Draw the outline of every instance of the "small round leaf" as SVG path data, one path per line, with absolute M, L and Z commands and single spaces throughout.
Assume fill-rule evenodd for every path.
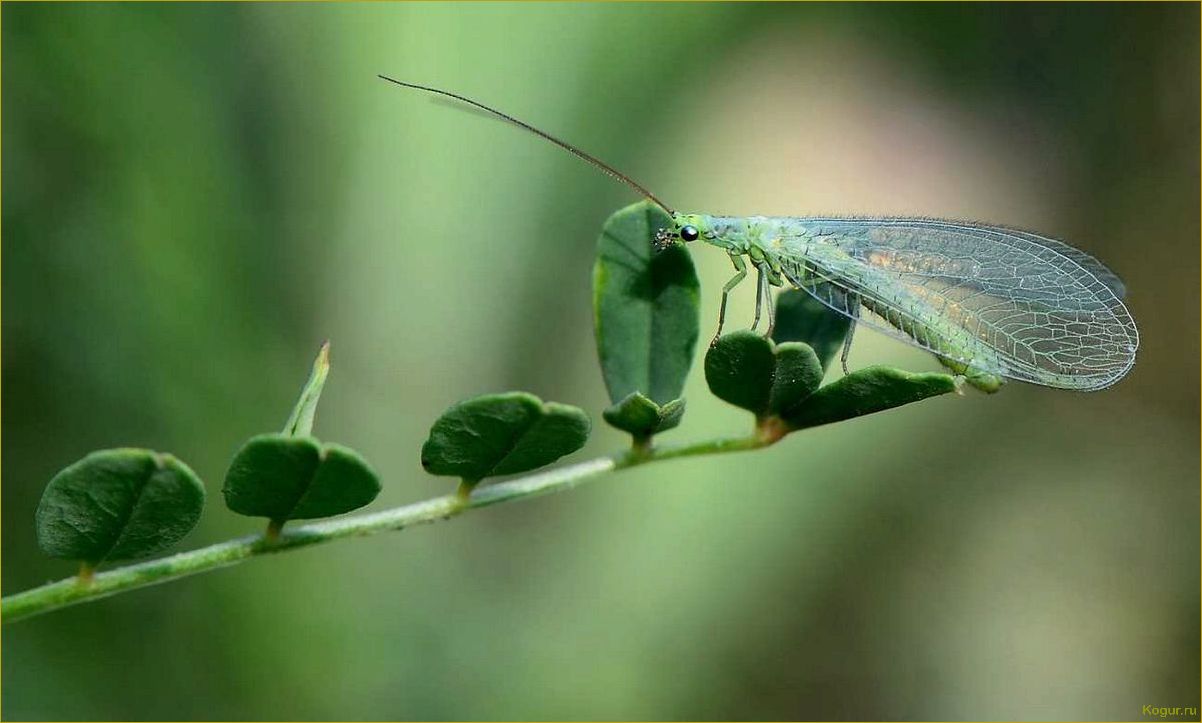
M 591 426 L 588 416 L 581 410 L 573 406 L 543 402 L 537 397 L 521 391 L 474 398 L 452 406 L 434 424 L 421 452 L 422 465 L 430 474 L 456 476 L 473 484 L 486 477 L 518 473 L 544 466 L 582 447 L 588 436 Z
M 777 343 L 790 342 L 803 342 L 812 348 L 820 361 L 822 369 L 826 370 L 843 344 L 852 322 L 848 317 L 826 306 L 811 294 L 799 289 L 788 289 L 777 295 L 776 320 L 773 337 Z M 833 288 L 827 291 L 821 283 L 816 293 L 823 295 L 839 293 Z
M 45 490 L 36 513 L 36 528 L 39 547 L 52 557 L 79 560 L 94 566 L 104 560 L 135 559 L 152 555 L 176 543 L 196 525 L 204 505 L 205 493 L 203 485 L 191 469 L 171 455 L 143 449 L 122 448 L 93 452 L 56 474 Z
M 739 331 L 721 337 L 706 355 L 705 366 L 706 380 L 712 392 L 723 400 L 747 410 L 761 417 L 777 414 L 798 404 L 815 392 L 823 376 L 822 368 L 813 350 L 805 344 L 794 342 L 775 345 L 769 340 L 751 331 Z
M 223 492 L 227 506 L 236 513 L 267 518 L 281 524 L 287 520 L 321 518 L 353 511 L 373 501 L 381 489 L 378 477 L 365 460 L 352 450 L 335 444 L 321 445 L 317 440 L 307 437 L 294 437 L 283 434 L 264 434 L 252 438 L 236 454 L 226 475 Z
M 660 406 L 639 392 L 633 392 L 620 402 L 604 410 L 603 417 L 611 426 L 637 437 L 647 437 L 673 428 L 679 424 L 685 409 L 685 399 L 677 399 Z

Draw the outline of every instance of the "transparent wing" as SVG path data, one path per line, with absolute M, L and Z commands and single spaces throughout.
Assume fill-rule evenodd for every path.
M 792 218 L 795 235 L 782 239 L 782 256 L 789 279 L 835 311 L 854 317 L 858 303 L 879 318 L 863 317 L 861 322 L 950 360 L 1018 380 L 1055 387 L 1084 390 L 1099 389 L 1118 381 L 1131 368 L 1139 342 L 1137 329 L 1121 298 L 1126 291 L 1121 281 L 1096 259 L 1063 243 L 1028 232 L 963 222 L 910 218 Z M 815 287 L 814 279 L 830 283 Z
M 1085 270 L 1110 289 L 1117 299 L 1121 300 L 1126 297 L 1126 286 L 1117 275 L 1094 257 L 1082 251 L 1057 240 L 1037 235 L 1029 232 L 1006 229 L 1005 233 L 1013 234 L 1038 245 L 1043 245 L 1066 256 L 1077 263 Z

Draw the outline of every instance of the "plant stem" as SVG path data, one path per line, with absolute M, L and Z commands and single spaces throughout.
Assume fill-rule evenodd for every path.
M 118 568 L 97 574 L 84 586 L 77 576 L 4 597 L 0 601 L 0 621 L 6 623 L 69 606 L 235 564 L 258 555 L 281 552 L 340 539 L 406 529 L 415 525 L 447 519 L 469 510 L 566 490 L 604 473 L 676 458 L 752 450 L 770 445 L 775 441 L 755 434 L 751 437 L 719 439 L 685 445 L 626 452 L 554 469 L 475 489 L 467 498 L 455 493 L 374 513 L 366 513 L 307 525 L 284 528 L 274 539 L 262 534 L 247 536 L 167 557 Z

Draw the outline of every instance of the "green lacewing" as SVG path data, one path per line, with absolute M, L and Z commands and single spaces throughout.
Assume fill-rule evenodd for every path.
M 806 291 L 825 306 L 860 323 L 929 352 L 973 386 L 992 393 L 1006 378 L 1056 388 L 1086 391 L 1109 387 L 1131 370 L 1139 343 L 1137 326 L 1123 302 L 1126 291 L 1121 279 L 1095 258 L 1060 241 L 1028 231 L 971 222 L 915 217 L 802 217 L 729 216 L 675 212 L 641 184 L 593 156 L 521 120 L 460 94 L 380 76 L 388 82 L 452 99 L 524 129 L 564 149 L 636 191 L 670 215 L 672 225 L 659 231 L 654 242 L 659 249 L 701 241 L 727 252 L 736 272 L 723 288 L 716 341 L 722 330 L 728 293 L 746 278 L 749 262 L 757 274 L 755 329 L 767 300 L 769 335 L 773 325 L 770 287 L 792 286 Z M 849 332 L 843 352 L 844 371 L 851 337 Z

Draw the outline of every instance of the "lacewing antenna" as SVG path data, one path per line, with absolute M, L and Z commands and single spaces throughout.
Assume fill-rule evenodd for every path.
M 403 87 L 423 91 L 450 98 L 478 109 L 527 131 L 556 145 L 592 165 L 613 178 L 625 184 L 670 214 L 674 213 L 670 208 L 646 188 L 625 174 L 580 149 L 512 116 L 484 104 L 458 94 L 439 89 L 401 81 L 384 75 L 378 75 L 381 79 Z

